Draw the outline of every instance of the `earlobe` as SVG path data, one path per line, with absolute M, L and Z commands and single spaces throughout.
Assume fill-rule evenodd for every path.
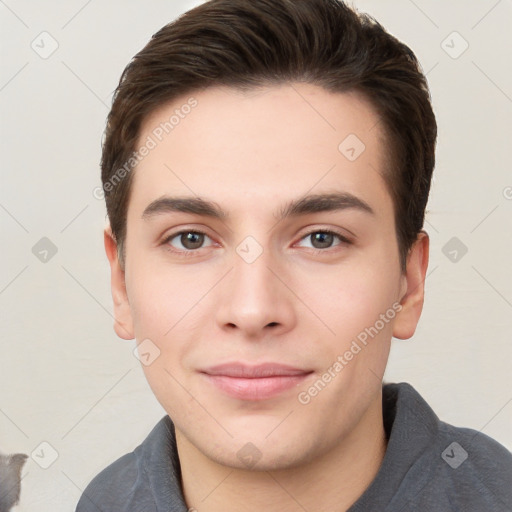
M 400 339 L 407 339 L 413 336 L 417 326 L 422 311 L 424 300 L 424 284 L 429 258 L 429 236 L 425 231 L 421 231 L 409 252 L 407 263 L 406 270 L 403 276 L 403 290 L 406 290 L 401 295 L 400 303 L 402 308 L 396 318 L 393 330 L 393 337 Z
M 119 337 L 126 340 L 134 339 L 133 325 L 132 316 L 127 294 L 125 280 L 125 273 L 120 263 L 118 255 L 117 244 L 112 233 L 110 226 L 104 229 L 104 242 L 106 254 L 111 268 L 111 291 L 113 300 L 115 321 L 114 322 L 114 330 Z

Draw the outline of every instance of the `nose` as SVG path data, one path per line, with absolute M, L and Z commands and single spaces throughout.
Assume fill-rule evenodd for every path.
M 297 319 L 293 301 L 293 295 L 284 283 L 286 279 L 277 261 L 264 251 L 256 260 L 249 263 L 235 253 L 233 262 L 234 267 L 222 284 L 223 288 L 217 313 L 217 323 L 221 329 L 232 332 L 237 331 L 245 337 L 254 340 L 262 338 L 270 333 L 274 336 L 282 334 L 292 329 L 296 323 Z

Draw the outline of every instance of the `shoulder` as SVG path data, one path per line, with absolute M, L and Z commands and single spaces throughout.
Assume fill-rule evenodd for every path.
M 437 446 L 443 465 L 445 477 L 449 480 L 454 488 L 473 489 L 473 493 L 477 493 L 481 496 L 492 496 L 500 499 L 509 506 L 508 510 L 512 510 L 512 494 L 511 490 L 512 474 L 512 453 L 496 441 L 483 433 L 472 429 L 456 427 L 439 421 L 438 440 Z
M 424 426 L 428 425 L 429 437 L 418 457 L 414 468 L 422 487 L 418 489 L 417 501 L 428 511 L 432 507 L 437 510 L 492 511 L 501 512 L 512 509 L 512 453 L 494 439 L 480 432 L 472 429 L 458 427 L 439 420 L 435 414 L 421 397 L 410 387 L 407 391 L 412 395 L 409 404 L 414 403 L 411 413 L 418 413 Z M 421 428 L 412 422 L 408 426 Z
M 136 450 L 121 457 L 100 472 L 89 484 L 84 491 L 76 508 L 76 512 L 96 512 L 100 510 L 104 510 L 120 512 L 132 510 L 131 505 L 134 500 L 140 500 L 140 491 L 147 487 L 146 476 L 141 466 L 137 452 L 141 447 L 139 446 Z M 155 510 L 150 502 L 144 504 L 148 512 Z M 146 496 L 143 501 L 151 499 Z
M 128 497 L 133 486 L 139 475 L 139 471 L 135 454 L 132 452 L 121 457 L 107 467 L 97 475 L 93 479 L 86 488 L 81 497 L 75 512 L 86 512 L 106 509 L 107 510 L 124 510 L 116 507 L 120 505 L 119 500 L 120 496 Z
M 503 446 L 483 433 L 470 429 L 457 427 L 439 421 L 437 434 L 431 446 L 418 461 L 417 469 L 424 472 L 425 478 L 416 501 L 426 510 L 449 510 L 469 512 L 497 512 L 512 511 L 512 454 Z
M 156 512 L 157 508 L 156 499 L 152 489 L 152 473 L 156 470 L 170 479 L 171 475 L 168 471 L 171 464 L 167 459 L 170 428 L 171 423 L 169 417 L 164 417 L 153 429 L 141 445 L 131 452 L 121 457 L 100 472 L 88 485 L 82 495 L 77 505 L 76 512 L 95 512 L 99 510 L 113 512 L 130 512 L 136 510 L 144 510 L 144 512 Z

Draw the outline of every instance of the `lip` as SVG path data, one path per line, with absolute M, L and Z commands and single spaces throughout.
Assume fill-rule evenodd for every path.
M 223 392 L 236 399 L 255 401 L 269 399 L 301 384 L 312 372 L 311 371 L 277 363 L 268 363 L 257 365 L 249 365 L 242 363 L 230 363 L 219 365 L 200 371 L 210 382 Z

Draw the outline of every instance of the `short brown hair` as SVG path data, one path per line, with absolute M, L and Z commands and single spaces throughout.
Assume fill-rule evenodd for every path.
M 359 91 L 371 103 L 380 117 L 389 148 L 386 170 L 383 175 L 393 201 L 401 268 L 405 269 L 408 251 L 422 229 L 434 165 L 437 127 L 426 79 L 413 52 L 389 33 L 371 17 L 356 12 L 338 0 L 210 0 L 184 14 L 158 31 L 123 71 L 107 121 L 101 163 L 103 188 L 111 227 L 123 263 L 127 212 L 132 176 L 126 164 L 134 152 L 142 122 L 157 108 L 182 95 L 217 85 L 222 85 L 244 90 L 254 87 L 295 82 L 303 82 L 319 86 L 331 92 Z

